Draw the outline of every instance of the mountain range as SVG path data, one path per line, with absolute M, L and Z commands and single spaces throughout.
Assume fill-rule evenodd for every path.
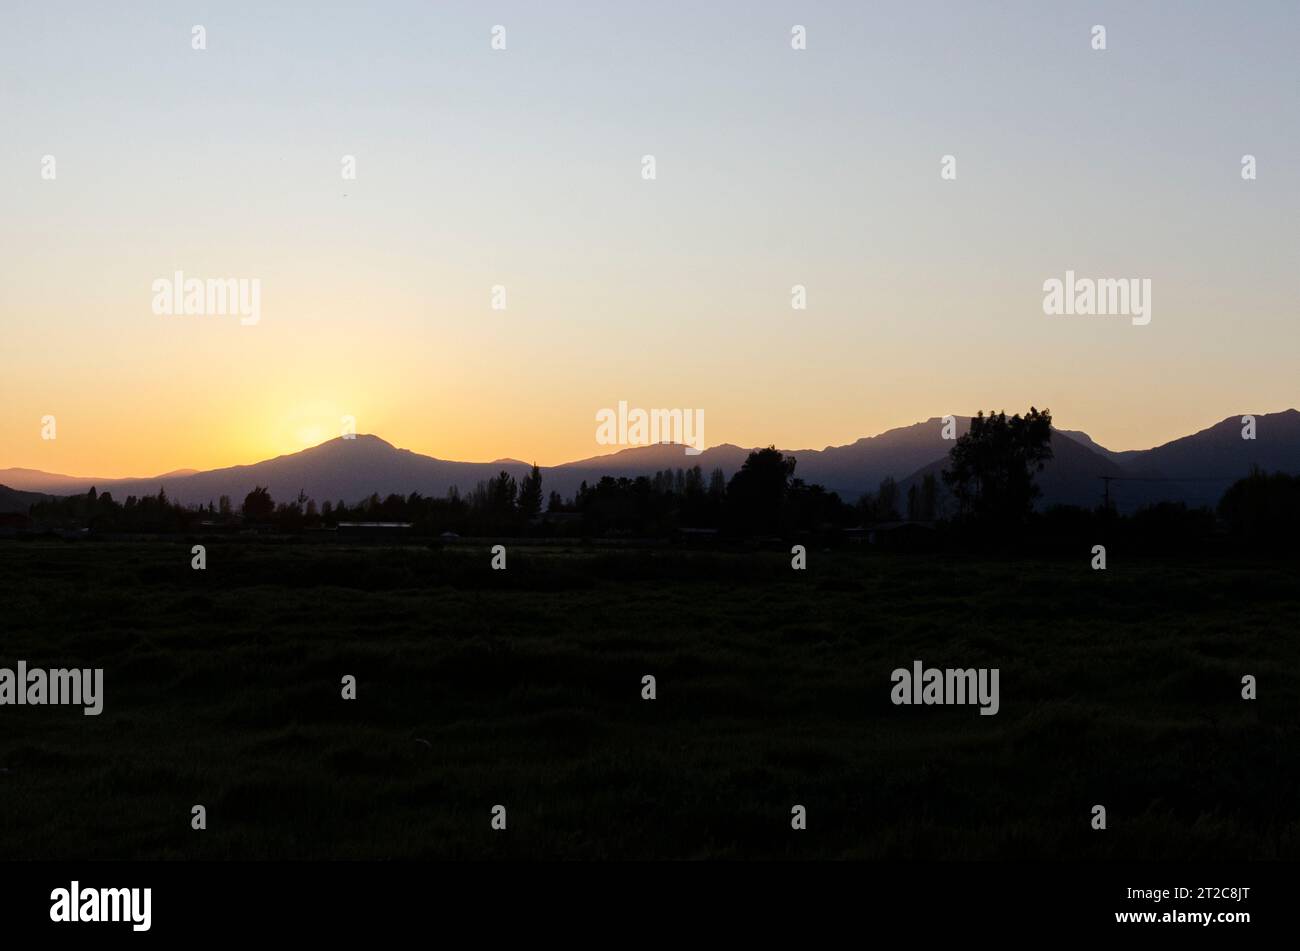
M 398 448 L 375 435 L 359 435 L 351 439 L 337 438 L 305 450 L 251 464 L 204 471 L 178 470 L 150 478 L 114 479 L 69 476 L 21 468 L 0 469 L 0 511 L 23 511 L 41 496 L 78 494 L 93 486 L 121 500 L 130 495 L 156 494 L 163 487 L 171 499 L 187 504 L 205 504 L 227 494 L 238 506 L 254 485 L 268 486 L 275 500 L 293 499 L 301 491 L 313 499 L 353 503 L 374 494 L 443 496 L 454 485 L 463 493 L 503 470 L 521 479 L 531 466 L 514 458 L 478 464 L 444 460 Z M 1106 476 L 1111 497 L 1122 512 L 1161 500 L 1213 505 L 1229 485 L 1255 467 L 1300 474 L 1300 411 L 1255 415 L 1255 439 L 1243 439 L 1242 416 L 1231 416 L 1206 429 L 1147 450 L 1111 452 L 1080 431 L 1054 429 L 1052 438 L 1054 457 L 1039 476 L 1040 505 L 1069 504 L 1091 507 L 1101 503 Z M 820 483 L 851 501 L 892 476 L 902 490 L 943 469 L 953 441 L 943 438 L 943 419 L 933 418 L 841 446 L 785 451 L 797 459 L 796 476 L 809 483 Z M 706 474 L 719 467 L 729 479 L 751 450 L 725 443 L 690 457 L 681 445 L 662 444 L 624 449 L 614 453 L 543 468 L 543 490 L 571 497 L 583 481 L 594 482 L 604 475 L 634 477 L 672 468 L 700 466 Z M 957 436 L 969 430 L 969 417 L 956 417 Z

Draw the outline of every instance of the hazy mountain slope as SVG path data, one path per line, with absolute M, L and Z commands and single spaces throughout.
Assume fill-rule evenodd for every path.
M 1214 506 L 1229 486 L 1256 465 L 1268 471 L 1300 472 L 1300 413 L 1293 409 L 1280 413 L 1256 415 L 1256 440 L 1242 440 L 1241 416 L 1230 417 L 1205 430 L 1149 450 L 1114 452 L 1099 445 L 1084 432 L 1064 430 L 1053 430 L 1054 457 L 1037 479 L 1041 488 L 1040 507 L 1061 504 L 1095 507 L 1104 500 L 1105 485 L 1100 476 L 1110 476 L 1110 500 L 1123 513 L 1161 501 L 1178 501 L 1193 506 Z M 901 487 L 904 499 L 908 487 L 929 472 L 937 474 L 944 468 L 946 458 L 923 467 Z
M 603 476 L 634 478 L 644 475 L 648 476 L 665 469 L 689 469 L 699 465 L 707 480 L 715 468 L 721 468 L 728 479 L 741 466 L 751 450 L 729 444 L 712 447 L 697 455 L 687 455 L 685 446 L 678 444 L 660 444 L 630 448 L 603 456 L 594 457 L 543 469 L 543 490 L 548 496 L 551 491 L 558 491 L 566 498 L 572 496 L 582 482 L 595 483 Z
M 1118 453 L 1119 460 L 1132 474 L 1168 477 L 1209 477 L 1235 479 L 1245 475 L 1256 465 L 1268 471 L 1300 472 L 1300 412 L 1292 409 L 1279 413 L 1255 415 L 1256 429 L 1254 440 L 1242 439 L 1242 416 L 1232 416 L 1204 430 L 1151 449 Z
M 1232 416 L 1204 430 L 1151 449 L 1113 453 L 1111 457 L 1122 466 L 1128 479 L 1112 484 L 1112 496 L 1122 511 L 1168 499 L 1178 500 L 1194 506 L 1205 505 L 1213 507 L 1233 482 L 1249 473 L 1254 465 L 1268 471 L 1300 472 L 1300 412 L 1291 409 L 1278 413 L 1256 415 L 1256 439 L 1242 439 L 1242 416 Z
M 1065 430 L 1058 430 L 1060 433 L 1103 457 L 1122 464 L 1121 457 L 1126 454 L 1120 452 L 1116 452 L 1106 448 L 1095 442 L 1090 435 L 1081 431 Z
M 943 419 L 932 419 L 858 440 L 852 444 L 821 449 L 781 450 L 797 459 L 795 476 L 807 482 L 821 484 L 847 498 L 857 498 L 863 491 L 874 491 L 882 480 L 890 476 L 900 480 L 928 463 L 946 456 L 953 442 L 942 438 Z M 725 444 L 706 450 L 698 456 L 687 456 L 681 446 L 667 445 L 632 448 L 608 455 L 591 458 L 545 470 L 546 477 L 555 482 L 547 488 L 557 488 L 567 496 L 583 477 L 590 482 L 605 474 L 630 478 L 668 468 L 700 466 L 707 476 L 714 468 L 721 468 L 728 478 L 741 466 L 751 449 Z M 956 417 L 956 435 L 964 434 L 969 428 L 969 417 Z M 581 478 L 573 480 L 571 474 L 581 472 Z
M 119 501 L 127 495 L 155 494 L 162 487 L 174 501 L 202 504 L 228 494 L 237 508 L 255 485 L 267 486 L 275 500 L 291 500 L 302 491 L 319 502 L 343 500 L 352 504 L 376 492 L 383 496 L 394 492 L 405 496 L 416 491 L 426 495 L 444 496 L 452 484 L 467 493 L 478 481 L 492 477 L 503 469 L 520 479 L 529 467 L 518 462 L 476 463 L 448 462 L 397 448 L 375 436 L 359 435 L 354 439 L 337 438 L 307 450 L 248 465 L 231 467 L 184 475 L 172 475 L 140 480 L 101 480 L 93 484 L 101 491 L 111 491 Z M 67 489 L 66 493 L 84 489 Z
M 932 462 L 945 458 L 954 442 L 943 438 L 943 419 L 933 418 L 926 421 L 890 430 L 873 437 L 865 437 L 849 445 L 815 450 L 794 451 L 797 462 L 796 474 L 807 482 L 822 484 L 849 499 L 855 499 L 865 491 L 875 491 L 885 478 L 892 477 L 898 482 Z M 955 436 L 963 435 L 969 428 L 969 417 L 955 417 Z
M 0 483 L 0 513 L 16 513 L 25 514 L 31 505 L 37 502 L 51 498 L 51 496 L 39 493 L 18 490 Z
M 85 492 L 92 486 L 105 486 L 136 480 L 113 479 L 97 479 L 93 477 L 70 476 L 25 468 L 0 469 L 0 483 L 16 490 L 66 495 Z

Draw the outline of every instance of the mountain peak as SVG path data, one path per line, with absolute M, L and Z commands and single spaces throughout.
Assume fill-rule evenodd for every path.
M 289 453 L 284 455 L 295 455 L 303 453 L 314 453 L 319 451 L 369 449 L 376 450 L 400 451 L 392 444 L 374 434 L 356 434 L 352 436 L 339 436 L 295 453 Z

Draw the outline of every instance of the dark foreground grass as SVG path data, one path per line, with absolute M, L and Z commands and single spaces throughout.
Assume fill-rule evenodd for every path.
M 105 667 L 105 712 L 92 718 L 75 708 L 0 707 L 0 858 L 810 858 L 1274 859 L 1300 857 L 1300 565 L 1112 560 L 1107 572 L 1090 571 L 1086 552 L 1076 563 L 1014 563 L 812 551 L 807 572 L 794 572 L 783 554 L 511 549 L 506 572 L 490 572 L 488 551 L 211 542 L 206 572 L 190 570 L 189 541 L 129 543 L 0 543 L 3 608 L 0 665 Z M 889 672 L 917 659 L 928 665 L 1001 668 L 1001 713 L 983 718 L 974 707 L 893 707 Z M 1242 674 L 1259 677 L 1259 700 L 1240 699 Z M 792 804 L 808 807 L 808 831 L 790 830 Z M 508 831 L 490 829 L 490 807 L 508 807 Z M 658 677 L 658 700 L 640 700 L 642 675 Z M 190 830 L 192 805 L 207 806 L 208 830 Z M 1108 807 L 1108 830 L 1090 829 L 1092 805 Z M 358 700 L 340 699 L 343 675 L 358 677 Z

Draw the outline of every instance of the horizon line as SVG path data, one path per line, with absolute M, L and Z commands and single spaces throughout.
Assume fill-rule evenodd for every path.
M 0 468 L 0 472 L 17 471 L 76 480 L 127 481 L 145 481 L 173 477 L 186 477 L 195 474 L 256 465 L 316 450 L 335 442 L 350 441 L 347 435 L 339 435 L 316 444 L 247 462 L 239 462 L 207 468 L 177 467 L 158 474 L 142 476 L 77 475 L 23 466 L 8 466 Z M 399 451 L 409 452 L 441 462 L 472 465 L 517 464 L 529 466 L 538 464 L 510 456 L 500 456 L 494 459 L 481 461 L 445 458 L 420 450 L 400 446 L 375 433 L 356 433 L 351 437 L 376 439 Z M 1271 412 L 1248 414 L 1230 414 L 1202 428 L 1142 449 L 1116 449 L 1094 442 L 1099 448 L 1112 453 L 1148 451 L 1207 430 L 1242 415 L 1269 416 L 1300 412 L 1295 406 Z M 670 441 L 620 446 L 606 453 L 599 453 L 549 465 L 538 465 L 538 469 L 555 469 L 590 460 L 609 458 L 626 452 L 662 446 L 680 446 L 686 449 L 689 444 Z M 783 453 L 819 452 L 852 446 L 865 439 L 873 439 L 892 432 L 943 419 L 943 416 L 932 416 L 914 423 L 891 427 L 844 443 L 826 445 L 821 448 L 780 449 Z M 723 441 L 708 446 L 700 452 L 728 447 L 751 451 L 765 447 Z M 959 420 L 970 420 L 974 414 L 948 414 Z M 1092 440 L 1092 436 L 1085 429 L 1070 429 L 1069 432 L 1081 433 Z M 1053 421 L 1053 429 L 1065 431 Z

